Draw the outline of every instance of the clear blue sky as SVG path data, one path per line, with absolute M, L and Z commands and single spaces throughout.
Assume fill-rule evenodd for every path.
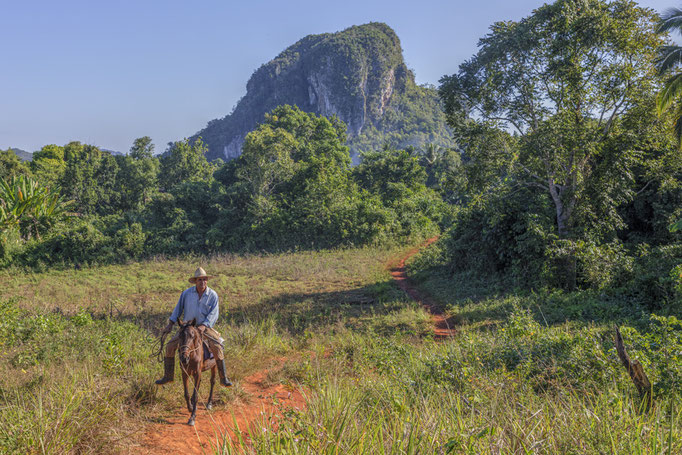
M 63 144 L 75 140 L 127 153 L 135 137 L 151 136 L 159 154 L 168 143 L 192 135 L 205 126 L 209 120 L 227 115 L 246 91 L 246 83 L 253 71 L 305 35 L 332 32 L 372 21 L 385 22 L 396 31 L 401 40 L 406 64 L 416 72 L 417 82 L 437 85 L 442 75 L 451 74 L 476 51 L 477 40 L 486 34 L 489 25 L 496 21 L 520 19 L 545 2 L 538 0 L 419 1 L 352 0 L 325 2 L 304 0 L 276 1 L 253 0 L 249 2 L 206 0 L 192 2 L 185 0 L 146 1 L 0 0 L 0 149 L 15 147 L 34 152 L 47 143 Z M 661 0 L 647 0 L 639 3 L 659 11 L 678 4 Z

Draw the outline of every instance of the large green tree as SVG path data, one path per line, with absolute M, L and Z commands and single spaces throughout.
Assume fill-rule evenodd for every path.
M 426 186 L 428 175 L 424 168 L 420 165 L 418 157 L 411 154 L 404 150 L 396 150 L 387 148 L 380 151 L 361 153 L 361 163 L 353 169 L 353 177 L 363 189 L 381 198 L 382 203 L 395 214 L 392 229 L 395 234 L 406 237 L 432 234 L 438 231 L 435 221 L 439 221 L 442 216 L 444 203 L 434 190 Z
M 129 155 L 117 157 L 119 168 L 116 180 L 116 186 L 115 190 L 118 195 L 120 208 L 124 210 L 132 210 L 140 208 L 149 202 L 153 194 L 157 191 L 159 168 L 159 160 L 152 155 L 154 147 L 150 137 L 146 136 L 135 140 Z
M 135 159 L 152 158 L 155 147 L 150 136 L 146 136 L 135 139 L 133 145 L 130 150 L 130 156 Z
M 622 127 L 632 108 L 649 100 L 657 82 L 653 64 L 661 38 L 654 30 L 656 17 L 653 11 L 638 7 L 634 2 L 619 0 L 607 3 L 599 0 L 559 0 L 552 4 L 542 6 L 521 21 L 497 22 L 480 42 L 478 53 L 459 67 L 459 73 L 442 78 L 440 90 L 450 125 L 454 127 L 461 145 L 483 143 L 475 136 L 496 129 L 512 133 L 505 145 L 496 147 L 465 148 L 466 157 L 480 163 L 490 162 L 507 170 L 507 178 L 517 185 L 536 188 L 546 194 L 554 207 L 557 233 L 562 239 L 570 239 L 584 230 L 586 219 L 598 209 L 600 213 L 615 216 L 600 222 L 617 225 L 613 205 L 620 203 L 617 196 L 629 183 L 628 174 L 614 170 L 627 171 L 629 163 L 636 158 L 636 141 L 623 141 L 621 136 L 637 134 Z M 570 255 L 562 266 L 566 286 L 575 286 L 575 261 Z M 594 196 L 600 196 L 600 207 L 593 206 Z
M 184 182 L 195 181 L 209 181 L 212 177 L 213 169 L 212 165 L 208 162 L 205 155 L 208 149 L 199 137 L 192 143 L 187 139 L 170 144 L 169 149 L 160 157 L 160 166 L 159 183 L 163 191 L 170 191 L 174 186 Z
M 98 147 L 74 141 L 63 147 L 65 168 L 58 182 L 61 187 L 62 195 L 75 202 L 75 209 L 82 214 L 110 214 L 117 204 L 118 195 L 114 191 L 118 166 L 113 156 L 109 153 L 101 151 Z
M 64 147 L 53 144 L 43 146 L 39 151 L 34 153 L 30 165 L 33 175 L 43 184 L 50 187 L 58 184 L 64 173 L 66 166 L 64 159 Z
M 259 127 L 247 135 L 241 156 L 218 175 L 221 181 L 230 182 L 229 195 L 233 209 L 224 211 L 226 217 L 218 224 L 214 234 L 230 232 L 229 224 L 238 224 L 241 230 L 231 235 L 243 243 L 250 240 L 255 247 L 328 246 L 355 243 L 365 243 L 375 238 L 384 227 L 386 213 L 380 202 L 363 191 L 351 180 L 350 157 L 346 141 L 346 127 L 342 122 L 304 112 L 297 108 L 285 105 L 273 110 Z

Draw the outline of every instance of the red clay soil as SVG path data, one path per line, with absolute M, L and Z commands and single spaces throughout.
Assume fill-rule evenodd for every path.
M 455 332 L 454 328 L 443 311 L 429 296 L 424 293 L 419 291 L 409 279 L 406 270 L 406 261 L 422 249 L 427 247 L 438 239 L 438 237 L 434 237 L 427 240 L 422 244 L 408 251 L 397 263 L 393 262 L 388 265 L 392 276 L 401 289 L 405 291 L 411 298 L 418 302 L 430 313 L 434 330 L 434 337 L 437 339 L 445 339 L 453 336 Z
M 189 413 L 184 406 L 172 415 L 148 426 L 141 446 L 131 447 L 129 453 L 153 455 L 182 454 L 212 454 L 217 445 L 221 444 L 226 435 L 233 441 L 238 441 L 240 432 L 243 439 L 248 441 L 248 429 L 256 425 L 266 424 L 272 427 L 284 408 L 304 409 L 306 403 L 300 391 L 296 389 L 291 390 L 280 384 L 268 384 L 266 379 L 270 369 L 266 369 L 243 379 L 239 383 L 246 396 L 235 405 L 228 405 L 226 409 L 207 411 L 201 399 L 198 406 L 195 427 L 188 426 Z M 405 263 L 412 256 L 435 241 L 438 237 L 434 237 L 407 252 L 400 260 L 392 261 L 388 267 L 398 286 L 430 312 L 433 323 L 434 336 L 439 339 L 450 337 L 455 333 L 443 311 L 426 295 L 420 292 L 407 277 Z M 208 393 L 208 373 L 202 380 L 201 392 Z M 164 387 L 177 387 L 177 393 L 182 395 L 182 385 L 179 380 Z M 278 367 L 284 362 L 280 361 Z
M 223 409 L 211 411 L 206 410 L 201 399 L 197 408 L 195 427 L 186 425 L 190 415 L 185 406 L 161 422 L 152 425 L 148 428 L 141 447 L 131 449 L 130 453 L 154 455 L 177 454 L 213 454 L 216 447 L 221 445 L 224 437 L 228 436 L 232 441 L 239 441 L 237 427 L 244 441 L 248 441 L 248 429 L 253 426 L 265 424 L 272 427 L 283 408 L 303 409 L 306 402 L 298 389 L 291 390 L 280 384 L 267 385 L 267 369 L 240 380 L 239 384 L 247 396 L 239 404 Z M 183 393 L 181 380 L 165 386 L 177 387 L 179 395 Z M 208 393 L 208 373 L 202 382 L 201 391 Z

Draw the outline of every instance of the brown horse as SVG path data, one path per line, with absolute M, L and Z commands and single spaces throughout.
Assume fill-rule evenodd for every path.
M 205 406 L 209 411 L 212 407 L 212 398 L 217 368 L 214 357 L 205 361 L 204 354 L 204 347 L 203 338 L 200 330 L 196 328 L 196 318 L 191 321 L 184 324 L 180 319 L 178 322 L 180 329 L 180 339 L 179 354 L 184 390 L 184 395 L 188 411 L 192 414 L 187 424 L 192 426 L 195 424 L 195 420 L 197 404 L 197 396 L 201 380 L 201 372 L 211 369 L 210 388 L 209 396 Z M 194 389 L 190 405 L 190 400 L 188 390 L 188 376 L 192 376 L 194 384 Z

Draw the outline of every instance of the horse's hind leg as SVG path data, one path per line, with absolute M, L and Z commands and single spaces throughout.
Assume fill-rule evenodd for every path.
M 195 422 L 197 403 L 197 399 L 198 391 L 200 384 L 201 376 L 201 372 L 199 372 L 194 375 L 194 391 L 192 396 L 192 400 L 191 416 L 187 424 L 194 427 Z
M 207 403 L 206 404 L 206 409 L 211 411 L 212 407 L 212 397 L 214 388 L 216 373 L 217 367 L 214 366 L 211 370 L 210 385 L 210 390 Z
M 192 408 L 190 404 L 190 400 L 188 390 L 188 375 L 183 368 L 182 374 L 182 378 L 184 390 L 184 397 L 186 402 L 187 408 L 189 412 L 192 412 Z

